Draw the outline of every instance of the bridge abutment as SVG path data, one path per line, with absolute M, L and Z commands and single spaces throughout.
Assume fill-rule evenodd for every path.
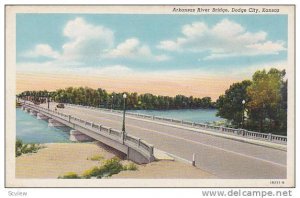
M 149 158 L 147 158 L 141 154 L 141 153 L 130 147 L 128 147 L 127 155 L 127 159 L 135 162 L 139 164 L 146 164 L 151 162 L 155 160 L 154 156 L 153 156 Z
M 84 134 L 77 130 L 72 129 L 71 131 L 70 129 L 70 137 L 69 139 L 74 142 L 89 142 L 94 141 L 94 139 Z

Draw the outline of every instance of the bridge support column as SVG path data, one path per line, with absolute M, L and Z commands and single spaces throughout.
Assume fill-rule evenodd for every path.
M 37 112 L 33 110 L 32 111 L 31 109 L 29 114 L 35 116 L 37 115 Z
M 48 126 L 51 127 L 64 127 L 65 125 L 53 119 L 49 119 L 48 122 Z
M 48 117 L 40 113 L 37 113 L 37 119 L 42 120 L 47 120 L 48 118 Z
M 72 130 L 74 129 L 70 130 L 70 137 L 69 139 L 74 142 L 87 142 L 94 141 L 94 139 L 76 130 Z

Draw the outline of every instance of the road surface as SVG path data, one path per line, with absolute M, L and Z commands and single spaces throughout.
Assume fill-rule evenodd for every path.
M 285 179 L 287 169 L 286 164 L 287 156 L 287 152 L 275 149 L 233 140 L 206 134 L 198 133 L 188 130 L 154 122 L 129 116 L 126 116 L 126 132 L 142 139 L 153 145 L 156 148 L 165 151 L 178 157 L 183 160 L 191 161 L 194 152 L 196 155 L 196 166 L 222 179 Z M 118 130 L 122 130 L 122 114 L 101 111 L 77 107 L 65 106 L 65 109 L 56 109 L 61 112 L 86 120 L 101 124 Z M 51 103 L 49 108 L 54 109 L 56 103 Z M 48 105 L 44 104 L 42 106 L 46 107 Z

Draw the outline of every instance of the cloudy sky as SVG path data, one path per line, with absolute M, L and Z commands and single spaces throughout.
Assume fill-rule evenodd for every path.
M 17 91 L 44 89 L 53 90 L 70 86 L 87 86 L 95 88 L 101 87 L 111 91 L 135 91 L 141 93 L 148 92 L 163 95 L 174 95 L 178 94 L 191 95 L 200 97 L 209 96 L 215 99 L 227 89 L 231 83 L 246 79 L 250 79 L 253 72 L 259 69 L 274 67 L 281 69 L 286 68 L 287 56 L 287 16 L 283 15 L 151 15 L 109 14 L 105 15 L 97 14 L 17 14 L 16 60 L 17 68 Z

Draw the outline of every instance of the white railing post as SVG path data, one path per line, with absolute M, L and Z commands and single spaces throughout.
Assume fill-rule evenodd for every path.
M 242 135 L 242 130 L 244 129 L 239 129 L 238 131 L 238 135 Z
M 192 166 L 195 166 L 195 160 L 196 156 L 194 152 L 192 158 Z
M 246 136 L 245 135 L 247 131 L 248 130 L 243 130 L 242 135 L 242 136 Z
M 272 133 L 269 133 L 268 136 L 269 141 L 272 141 Z

